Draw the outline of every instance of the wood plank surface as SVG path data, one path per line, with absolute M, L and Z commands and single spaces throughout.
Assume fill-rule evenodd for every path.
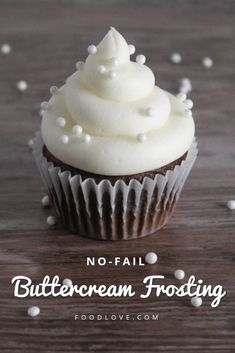
M 123 1 L 43 1 L 0 1 L 0 44 L 7 42 L 12 45 L 12 52 L 7 56 L 0 55 L 0 310 L 0 353 L 13 353 L 136 352 L 187 352 L 226 353 L 235 351 L 234 314 L 235 289 L 234 246 L 235 213 L 225 208 L 226 201 L 235 197 L 235 101 L 234 97 L 235 85 L 234 59 L 235 55 L 235 2 L 231 0 Z M 181 199 L 169 224 L 158 233 L 140 240 L 125 242 L 101 242 L 84 239 L 66 232 L 59 224 L 51 229 L 46 222 L 46 217 L 54 212 L 50 209 L 41 209 L 40 200 L 45 192 L 27 145 L 29 139 L 40 126 L 39 107 L 40 102 L 49 98 L 49 87 L 54 84 L 60 86 L 73 71 L 77 60 L 85 59 L 87 44 L 99 42 L 111 25 L 121 31 L 130 43 L 135 43 L 138 52 L 146 55 L 148 65 L 153 69 L 159 86 L 172 92 L 177 93 L 179 78 L 188 77 L 192 80 L 193 91 L 190 96 L 195 102 L 194 114 L 200 151 L 196 164 L 185 186 Z M 194 274 L 206 283 L 223 285 L 227 294 L 218 308 L 212 310 L 209 299 L 205 299 L 201 308 L 195 310 L 187 298 L 152 297 L 146 300 L 136 298 L 81 298 L 77 296 L 70 298 L 16 299 L 13 294 L 12 277 L 22 274 L 38 282 L 46 275 L 68 277 L 77 283 L 122 283 L 133 284 L 139 291 L 144 277 L 151 274 L 164 274 L 170 282 L 177 283 L 173 278 L 173 272 L 178 268 L 183 268 L 188 276 Z M 142 256 L 149 251 L 157 251 L 159 258 L 157 265 L 140 267 L 118 267 L 112 266 L 89 268 L 85 265 L 87 256 L 106 256 L 109 260 L 116 256 Z M 74 321 L 74 314 L 122 314 L 154 313 L 159 315 L 159 321 Z M 34 319 L 27 316 L 26 311 L 30 305 L 38 305 L 41 309 L 41 315 Z M 169 55 L 174 51 L 182 53 L 183 63 L 175 66 L 169 60 Z M 214 66 L 209 70 L 202 67 L 201 60 L 205 55 L 214 59 Z M 21 79 L 28 81 L 28 90 L 21 94 L 16 88 L 16 82 Z

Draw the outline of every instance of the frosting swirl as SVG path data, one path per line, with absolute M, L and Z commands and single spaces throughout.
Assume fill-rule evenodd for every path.
M 158 168 L 169 163 L 183 155 L 189 148 L 194 136 L 194 122 L 185 102 L 156 87 L 153 73 L 143 62 L 143 56 L 136 62 L 130 61 L 130 48 L 124 38 L 112 27 L 100 44 L 96 48 L 93 44 L 87 48 L 90 53 L 84 64 L 80 62 L 78 70 L 66 80 L 66 84 L 54 93 L 43 116 L 41 129 L 44 141 L 51 153 L 64 162 L 73 166 L 93 173 L 107 175 L 125 175 L 143 172 Z

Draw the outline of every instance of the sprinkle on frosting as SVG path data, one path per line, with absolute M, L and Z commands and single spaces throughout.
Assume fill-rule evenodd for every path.
M 118 65 L 118 59 L 115 57 L 113 57 L 110 59 L 110 63 L 113 67 L 114 66 Z
M 105 73 L 107 69 L 106 68 L 104 65 L 98 65 L 97 70 L 100 74 L 101 74 Z
M 85 143 L 89 143 L 91 140 L 91 136 L 88 134 L 84 134 L 82 137 L 82 141 Z
M 115 71 L 111 70 L 108 72 L 108 78 L 110 79 L 114 79 L 117 75 Z
M 47 102 L 45 101 L 41 103 L 41 109 L 46 110 L 48 110 L 50 106 L 51 105 Z
M 186 116 L 188 117 L 192 117 L 192 111 L 190 109 L 186 109 L 185 112 Z
M 144 55 L 140 54 L 141 55 L 137 55 L 136 60 L 137 63 L 143 65 L 146 61 L 146 57 Z
M 97 47 L 94 45 L 89 45 L 87 49 L 89 54 L 96 54 L 97 52 Z
M 49 102 L 51 109 L 45 111 L 42 118 L 42 134 L 44 142 L 50 152 L 60 160 L 74 167 L 93 173 L 105 175 L 129 175 L 144 172 L 162 167 L 182 156 L 189 149 L 194 137 L 194 124 L 191 110 L 184 103 L 186 96 L 177 98 L 155 85 L 155 78 L 153 72 L 145 63 L 145 58 L 142 54 L 137 56 L 137 61 L 131 59 L 131 55 L 134 51 L 134 46 L 128 44 L 121 34 L 112 27 L 97 46 L 89 46 L 89 54 L 84 63 L 79 62 L 78 71 L 71 75 L 60 89 L 60 94 L 52 95 Z M 61 133 L 61 128 L 56 121 L 58 117 L 66 117 L 66 126 L 65 135 Z M 155 118 L 142 118 L 151 115 Z
M 135 53 L 135 49 L 136 50 L 134 45 L 130 44 L 128 46 L 130 55 L 133 55 Z
M 69 140 L 69 139 L 68 135 L 62 135 L 60 138 L 61 142 L 64 144 L 68 144 Z
M 57 124 L 61 127 L 64 127 L 66 124 L 66 120 L 62 117 L 58 117 L 56 120 Z
M 136 139 L 137 137 L 137 141 L 142 143 L 145 142 L 147 137 L 146 138 L 146 134 L 142 133 L 138 133 L 140 134 L 137 134 Z
M 83 129 L 80 125 L 76 124 L 78 125 L 74 125 L 72 129 L 73 133 L 78 136 L 80 136 L 82 134 L 83 130 Z
M 184 103 L 185 103 L 186 108 L 191 109 L 193 108 L 193 101 L 191 99 L 187 99 Z
M 84 66 L 84 62 L 82 61 L 78 61 L 76 64 L 76 69 L 79 70 L 83 68 Z
M 50 87 L 50 92 L 53 96 L 54 95 L 58 93 L 58 87 L 57 86 L 54 86 Z
M 152 107 L 147 107 L 146 110 L 146 115 L 149 117 L 153 117 L 154 115 L 154 108 Z

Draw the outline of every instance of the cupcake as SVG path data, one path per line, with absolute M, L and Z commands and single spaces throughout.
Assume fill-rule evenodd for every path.
M 88 45 L 88 56 L 85 62 L 77 62 L 77 71 L 69 77 L 61 88 L 52 87 L 50 91 L 52 95 L 49 101 L 42 103 L 42 116 L 41 131 L 36 134 L 33 149 L 34 158 L 57 214 L 65 228 L 82 236 L 102 240 L 123 240 L 139 238 L 157 231 L 169 220 L 186 179 L 196 158 L 197 146 L 194 134 L 194 123 L 191 110 L 192 104 L 183 93 L 176 97 L 156 86 L 153 72 L 145 65 L 146 59 L 144 55 L 137 55 L 135 61 L 131 61 L 130 57 L 135 51 L 135 47 L 128 44 L 121 34 L 112 27 L 98 46 Z

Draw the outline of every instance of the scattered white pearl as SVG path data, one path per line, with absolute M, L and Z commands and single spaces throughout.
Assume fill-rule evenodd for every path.
M 146 110 L 146 115 L 150 117 L 153 117 L 154 115 L 154 108 L 152 107 L 147 107 Z
M 188 78 L 185 77 L 180 80 L 181 85 L 191 87 L 191 80 Z
M 49 195 L 46 195 L 42 197 L 41 202 L 42 206 L 45 207 L 49 207 L 50 205 L 50 200 L 48 196 Z
M 101 74 L 105 73 L 106 71 L 106 67 L 104 65 L 100 65 L 97 67 L 97 71 Z
M 140 134 L 137 134 L 136 139 L 137 137 L 137 141 L 142 143 L 146 141 L 146 138 L 147 140 L 146 134 L 142 133 L 138 133 Z
M 228 206 L 226 207 L 230 210 L 235 210 L 235 200 L 229 200 L 226 205 Z
M 136 61 L 138 64 L 144 64 L 146 61 L 146 57 L 144 55 L 140 54 L 138 56 L 137 54 Z
M 150 252 L 146 254 L 145 257 L 145 261 L 146 263 L 151 265 L 156 263 L 158 259 L 158 258 L 157 254 L 153 252 Z
M 185 110 L 185 115 L 188 117 L 192 117 L 192 111 L 188 109 Z
M 110 64 L 114 66 L 116 66 L 118 63 L 119 62 L 117 58 L 116 57 L 112 57 L 110 60 Z
M 185 85 L 183 85 L 179 87 L 179 92 L 181 93 L 185 93 L 186 94 L 190 92 L 191 92 L 192 88 L 190 85 L 190 87 Z
M 64 127 L 66 124 L 66 120 L 62 117 L 58 117 L 56 120 L 56 122 L 60 127 Z
M 94 45 L 89 45 L 87 49 L 89 54 L 95 54 L 97 51 L 97 47 Z
M 85 143 L 89 143 L 91 140 L 91 136 L 88 134 L 84 134 L 82 137 L 82 141 Z
M 80 61 L 79 60 L 76 64 L 76 69 L 79 70 L 83 68 L 84 64 L 84 62 Z
M 108 72 L 108 78 L 110 79 L 114 79 L 116 76 L 117 75 L 115 71 L 111 70 Z
M 33 307 L 28 308 L 27 313 L 29 316 L 34 317 L 38 316 L 40 313 L 40 308 L 36 306 L 31 306 Z
M 62 135 L 60 138 L 62 143 L 64 144 L 68 144 L 69 140 L 69 137 L 66 135 Z
M 54 94 L 58 93 L 58 87 L 56 86 L 52 86 L 51 88 L 50 86 L 50 91 L 51 95 L 56 95 Z
M 42 105 L 40 105 L 42 110 L 46 110 L 49 109 L 50 105 L 48 102 L 45 101 L 40 104 Z
M 18 90 L 22 92 L 26 90 L 27 90 L 28 86 L 27 82 L 25 80 L 21 80 L 17 82 L 17 86 Z
M 68 288 L 72 286 L 72 284 L 73 284 L 71 279 L 67 278 L 65 278 L 62 283 L 64 286 L 68 287 Z
M 80 125 L 76 124 L 78 125 L 74 125 L 72 129 L 73 133 L 77 135 L 78 136 L 80 136 L 82 134 L 83 130 L 83 129 Z
M 177 93 L 177 98 L 182 102 L 184 102 L 186 100 L 187 96 L 185 93 L 179 93 L 178 95 Z
M 28 141 L 28 145 L 30 149 L 33 147 L 34 141 L 35 140 L 31 139 Z
M 39 115 L 42 117 L 45 112 L 42 108 L 41 110 L 40 108 Z
M 193 107 L 193 101 L 191 99 L 187 99 L 185 102 L 185 106 L 189 109 L 192 109 Z
M 11 51 L 11 46 L 7 43 L 6 43 L 2 45 L 1 48 L 1 53 L 4 55 L 8 55 Z
M 210 57 L 206 57 L 202 59 L 202 65 L 206 68 L 211 68 L 213 65 L 213 61 Z
M 183 270 L 179 269 L 175 271 L 174 274 L 175 278 L 179 280 L 181 280 L 185 278 L 185 272 Z
M 130 55 L 134 54 L 136 49 L 135 50 L 135 46 L 131 44 L 129 44 L 128 47 L 129 47 L 129 51 Z
M 55 225 L 56 223 L 56 218 L 53 216 L 48 216 L 47 219 L 47 224 L 51 226 Z
M 200 307 L 202 305 L 202 301 L 201 297 L 200 297 L 194 296 L 196 297 L 192 297 L 191 300 L 191 305 L 195 307 Z
M 172 62 L 172 63 L 177 64 L 181 63 L 182 59 L 181 55 L 178 53 L 172 53 L 170 57 L 170 58 Z

